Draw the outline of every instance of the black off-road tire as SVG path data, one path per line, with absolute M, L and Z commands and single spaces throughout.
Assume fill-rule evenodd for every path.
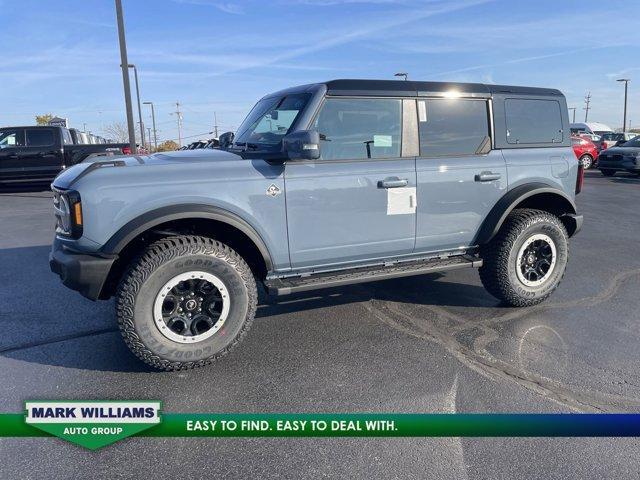
M 607 169 L 601 169 L 601 173 L 606 177 L 610 177 L 614 176 L 616 172 L 615 170 Z
M 558 217 L 545 211 L 530 209 L 516 209 L 508 216 L 500 230 L 494 239 L 480 248 L 480 254 L 483 260 L 483 265 L 479 270 L 481 280 L 484 286 L 489 293 L 506 304 L 519 307 L 530 306 L 540 303 L 550 296 L 560 283 L 564 275 L 568 259 L 568 240 L 569 236 L 565 227 Z M 520 250 L 527 240 L 537 234 L 547 235 L 555 243 L 556 253 L 556 263 L 548 278 L 541 285 L 533 287 L 526 285 L 519 279 L 516 268 L 518 268 L 517 259 Z
M 245 336 L 254 318 L 257 305 L 257 290 L 253 273 L 245 261 L 233 250 L 221 242 L 206 237 L 192 236 L 176 236 L 162 239 L 150 245 L 132 264 L 120 283 L 117 294 L 116 309 L 119 327 L 124 340 L 133 353 L 146 363 L 155 368 L 165 370 L 185 370 L 207 365 L 228 353 Z M 163 335 L 154 321 L 153 308 L 154 302 L 162 286 L 171 278 L 190 271 L 199 271 L 216 275 L 228 289 L 230 309 L 224 325 L 213 336 L 194 343 L 178 343 Z

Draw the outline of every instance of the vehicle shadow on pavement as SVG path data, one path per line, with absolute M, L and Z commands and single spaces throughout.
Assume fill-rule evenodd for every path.
M 614 177 L 610 180 L 614 183 L 629 184 L 639 184 L 640 182 L 640 177 L 636 176 L 629 176 L 627 177 Z
M 447 275 L 443 273 L 432 273 L 423 275 L 347 286 L 295 294 L 278 298 L 267 298 L 266 304 L 259 307 L 257 318 L 303 311 L 330 306 L 369 301 L 374 300 L 405 303 L 408 301 L 419 304 L 448 307 L 501 307 L 500 303 L 488 294 L 483 287 L 469 284 L 443 282 L 437 281 Z
M 31 193 L 50 193 L 50 183 L 34 183 L 36 184 L 12 185 L 8 185 L 0 184 L 0 194 L 8 194 Z
M 121 338 L 116 322 L 113 301 L 93 302 L 64 287 L 57 276 L 49 270 L 48 260 L 49 246 L 0 249 L 0 283 L 4 288 L 0 289 L 0 328 L 4 333 L 0 341 L 0 355 L 11 359 L 38 364 L 88 370 L 122 372 L 154 372 L 130 352 Z M 439 281 L 446 274 L 435 273 L 425 275 L 301 293 L 275 299 L 263 297 L 256 316 L 258 321 L 264 318 L 370 301 L 405 302 L 450 307 L 496 307 L 498 302 L 487 294 L 481 286 Z

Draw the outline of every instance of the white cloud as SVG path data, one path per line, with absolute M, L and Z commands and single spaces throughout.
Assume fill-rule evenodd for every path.
M 176 3 L 214 7 L 225 13 L 234 14 L 243 14 L 244 12 L 242 6 L 237 3 L 233 2 L 229 2 L 213 0 L 171 0 Z

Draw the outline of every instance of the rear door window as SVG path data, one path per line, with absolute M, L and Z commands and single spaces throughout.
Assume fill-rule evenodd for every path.
M 54 141 L 54 134 L 52 130 L 48 129 L 26 129 L 26 136 L 27 146 L 32 147 L 40 147 L 53 146 L 55 142 Z
M 531 99 L 512 99 L 505 99 L 506 127 L 507 143 L 512 144 L 538 144 L 561 143 L 563 139 L 563 132 L 561 111 L 559 102 L 555 100 Z
M 418 118 L 420 141 L 420 155 L 424 157 L 459 156 L 479 154 L 490 140 L 489 131 L 487 100 L 457 99 L 428 99 L 426 100 L 418 100 Z
M 402 103 L 400 99 L 342 99 L 330 98 L 325 101 L 312 127 L 319 132 L 321 140 L 321 159 L 328 160 L 383 158 L 390 158 L 401 157 Z

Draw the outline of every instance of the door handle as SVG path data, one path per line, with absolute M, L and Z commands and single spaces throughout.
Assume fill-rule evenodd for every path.
M 378 182 L 378 188 L 395 188 L 404 187 L 408 185 L 408 179 L 400 179 L 396 177 L 392 178 L 387 178 Z
M 478 182 L 486 182 L 498 180 L 501 178 L 501 174 L 488 171 L 485 171 L 475 175 L 475 181 Z

